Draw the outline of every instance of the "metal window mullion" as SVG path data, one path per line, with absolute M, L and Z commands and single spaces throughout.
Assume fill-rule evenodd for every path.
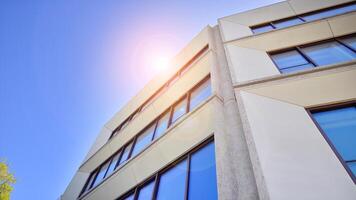
M 103 178 L 104 179 L 105 179 L 111 164 L 113 160 L 114 156 L 112 157 L 111 158 L 109 162 L 109 165 L 108 165 L 104 175 Z M 105 164 L 104 163 L 104 165 L 105 165 Z
M 274 23 L 275 21 L 271 22 L 268 24 L 274 29 L 280 29 L 276 27 Z
M 174 113 L 174 105 L 172 105 L 169 109 L 169 117 L 167 127 L 167 129 L 171 126 L 172 120 Z
M 89 186 L 88 190 L 92 188 L 94 184 L 99 173 L 101 167 L 99 168 L 95 171 L 95 177 L 93 178 L 91 183 L 90 184 L 90 188 Z
M 120 165 L 120 161 L 123 155 L 124 151 L 126 147 L 127 146 L 124 146 L 119 153 L 120 154 L 118 158 L 117 163 L 115 165 L 114 170 Z
M 138 187 L 136 187 L 134 191 L 134 200 L 137 200 L 138 198 Z
M 274 22 L 269 22 L 271 23 L 267 23 L 274 29 L 279 29 L 272 23 Z
M 352 48 L 352 47 L 345 43 L 339 40 L 339 38 L 335 38 L 336 41 L 343 46 L 344 46 L 348 49 L 355 53 L 356 53 L 356 50 Z
M 188 200 L 189 191 L 189 187 L 190 173 L 190 168 L 191 154 L 188 154 L 187 159 L 187 170 L 186 179 L 185 186 L 186 184 L 185 193 L 185 200 Z
M 158 125 L 159 122 L 162 116 L 161 116 L 157 118 L 154 126 L 156 127 L 154 128 L 151 140 L 151 143 L 153 141 L 155 136 Z
M 296 16 L 296 18 L 297 18 L 304 22 L 304 23 L 307 22 L 307 21 L 300 16 Z
M 305 53 L 301 48 L 297 46 L 296 49 L 299 54 L 300 52 L 300 55 L 304 58 L 310 63 L 313 65 L 315 66 L 313 67 L 317 67 L 318 65 Z
M 346 163 L 352 162 L 356 162 L 355 158 L 354 160 L 346 160 L 348 161 L 345 160 Z
M 186 100 L 187 98 L 186 104 L 187 102 L 186 108 L 186 112 L 185 113 L 186 115 L 189 111 L 190 113 L 190 101 L 192 90 L 188 92 L 187 95 Z
M 126 160 L 130 159 L 134 148 L 136 144 L 137 140 L 137 139 L 139 135 L 136 135 L 134 138 L 131 148 L 129 152 L 129 154 Z
M 158 172 L 155 176 L 155 182 L 154 189 L 153 190 L 151 199 L 154 200 L 156 199 L 158 190 L 159 179 Z

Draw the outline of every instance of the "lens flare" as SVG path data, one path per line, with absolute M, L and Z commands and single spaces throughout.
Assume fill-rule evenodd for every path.
M 168 69 L 169 63 L 169 58 L 167 56 L 163 56 L 157 55 L 157 57 L 156 58 L 152 58 L 151 64 L 150 64 L 153 69 L 157 72 L 167 71 L 166 70 Z

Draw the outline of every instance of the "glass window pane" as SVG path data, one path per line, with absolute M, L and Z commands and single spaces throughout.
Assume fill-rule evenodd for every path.
M 184 100 L 183 100 L 177 104 L 175 106 L 173 110 L 172 123 L 172 124 L 176 121 L 187 112 L 186 111 L 187 100 L 185 97 Z
M 296 50 L 293 50 L 289 51 L 272 55 L 271 56 L 273 60 L 276 64 L 279 69 L 289 68 L 292 67 L 309 64 L 309 62 Z
M 290 73 L 298 71 L 301 71 L 315 67 L 312 64 L 308 63 L 308 64 L 296 66 L 297 67 L 293 67 L 281 69 L 279 70 L 283 73 Z
M 152 199 L 152 195 L 154 188 L 154 183 L 156 182 L 152 181 L 146 185 L 139 190 L 138 196 L 137 200 L 148 200 Z
M 307 55 L 318 65 L 325 65 L 348 61 L 352 60 L 356 58 L 356 54 L 344 46 L 335 41 L 331 41 L 333 42 L 329 42 L 321 44 L 308 47 L 302 48 Z
M 166 130 L 168 126 L 169 116 L 170 112 L 168 112 L 165 114 L 159 119 L 157 127 L 155 132 L 154 139 L 158 138 L 159 137 L 164 133 L 165 133 Z
M 163 174 L 161 175 L 157 194 L 157 200 L 182 200 L 184 199 L 185 191 L 185 187 L 187 171 L 187 161 L 185 160 L 167 171 Z
M 303 19 L 307 21 L 312 21 L 324 18 L 330 17 L 341 14 L 349 12 L 354 11 L 356 10 L 356 4 L 352 4 L 354 5 L 349 5 L 342 7 L 331 9 L 323 11 L 317 12 L 318 13 L 313 13 L 302 16 Z
M 141 134 L 138 137 L 133 148 L 134 148 L 131 157 L 132 157 L 136 155 L 144 149 L 147 145 L 151 143 L 153 136 L 155 125 L 156 124 L 153 124 L 146 130 Z
M 130 144 L 126 146 L 124 150 L 120 160 L 119 165 L 121 165 L 126 162 L 129 158 L 129 154 L 132 146 L 132 141 Z
M 121 151 L 115 155 L 112 160 L 108 169 L 108 171 L 106 177 L 108 176 L 114 171 L 118 161 L 119 157 L 121 153 Z
M 352 160 L 356 160 L 356 107 L 349 107 L 333 110 L 315 113 L 313 115 L 316 120 L 327 136 L 333 144 L 339 153 L 345 161 Z
M 297 18 L 293 18 L 291 19 L 283 20 L 275 22 L 272 24 L 277 28 L 283 28 L 292 26 L 303 23 L 303 21 L 301 19 Z
M 104 179 L 105 174 L 109 165 L 109 162 L 106 163 L 106 164 L 101 167 L 99 172 L 96 178 L 95 179 L 93 186 L 94 187 L 99 184 L 102 180 L 103 179 Z
M 355 177 L 356 175 L 356 162 L 348 162 L 347 164 L 350 169 L 354 175 Z
M 340 39 L 340 40 L 351 47 L 355 50 L 356 50 L 356 37 L 348 37 L 350 38 L 346 38 Z
M 207 145 L 192 155 L 191 160 L 190 167 L 189 188 L 189 192 L 188 192 L 190 200 L 200 199 L 209 200 L 214 200 L 218 199 L 217 194 L 216 168 L 215 163 L 215 154 L 214 143 L 212 142 Z
M 211 95 L 211 86 L 210 79 L 206 81 L 192 92 L 191 94 L 190 101 L 190 110 L 192 110 Z
M 271 25 L 264 25 L 266 26 L 261 26 L 252 28 L 252 32 L 255 34 L 259 33 L 266 32 L 270 31 L 274 29 Z

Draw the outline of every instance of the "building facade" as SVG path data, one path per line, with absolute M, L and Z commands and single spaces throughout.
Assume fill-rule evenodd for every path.
M 105 124 L 89 152 L 60 199 L 67 200 L 161 199 L 168 200 L 178 199 L 201 200 L 217 199 L 228 200 L 283 200 L 287 199 L 356 200 L 356 11 L 356 2 L 345 0 L 290 0 L 217 19 L 219 23 L 213 27 L 207 26 L 173 59 L 169 71 L 159 75 L 146 85 L 127 105 Z

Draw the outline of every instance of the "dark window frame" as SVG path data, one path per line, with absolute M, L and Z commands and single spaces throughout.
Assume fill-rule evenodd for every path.
M 315 67 L 312 68 L 316 68 L 324 66 L 328 66 L 329 64 L 328 65 L 319 65 L 315 63 L 315 61 L 306 54 L 303 50 L 303 48 L 314 46 L 330 42 L 336 42 L 345 47 L 351 51 L 355 53 L 356 53 L 356 51 L 340 40 L 341 39 L 356 37 L 356 33 L 351 33 L 353 34 L 345 35 L 340 37 L 336 37 L 318 41 L 316 42 L 309 43 L 291 47 L 275 50 L 268 52 L 267 53 L 269 57 L 272 61 L 281 74 L 285 74 L 286 73 L 282 73 L 281 69 L 280 69 L 275 61 L 274 62 L 273 56 L 279 54 L 294 50 L 295 50 L 305 59 L 311 64 Z M 301 70 L 301 71 L 305 71 L 306 70 Z M 332 64 L 330 64 L 330 65 L 334 65 Z M 301 72 L 300 71 L 296 71 L 299 72 Z M 293 66 L 296 67 L 298 66 Z M 289 67 L 292 68 L 294 67 Z
M 356 107 L 356 100 L 351 100 L 353 101 L 348 101 L 344 102 L 331 104 L 314 107 L 308 108 L 306 108 L 306 111 L 311 119 L 315 125 L 334 153 L 346 171 L 348 173 L 354 184 L 356 184 L 356 177 L 348 166 L 346 161 L 343 158 L 325 132 L 313 116 L 313 113 L 328 111 L 344 108 L 351 107 Z
M 304 21 L 300 24 L 304 24 L 310 22 L 316 21 L 317 20 L 308 21 L 303 18 L 303 16 L 308 15 L 310 15 L 323 12 L 326 11 L 340 8 L 349 6 L 350 5 L 356 4 L 355 2 L 349 2 L 341 4 L 332 6 L 331 6 L 324 8 L 301 14 L 295 15 L 280 19 L 262 23 L 256 25 L 250 26 L 250 29 L 253 33 L 254 34 L 260 34 L 270 32 L 270 31 L 262 32 L 258 33 L 254 33 L 255 32 L 253 30 L 261 27 L 269 25 L 272 26 L 273 29 L 271 31 L 295 26 L 296 25 L 281 28 L 277 28 L 274 24 L 279 22 L 293 19 L 298 18 L 302 21 Z M 353 12 L 356 12 L 354 11 L 350 11 L 352 12 L 347 12 L 339 14 L 338 14 L 328 17 L 317 19 L 320 20 L 326 19 L 328 18 L 337 16 Z
M 137 191 L 141 188 L 146 184 L 155 179 L 155 184 L 153 192 L 153 197 L 151 198 L 156 200 L 159 187 L 160 178 L 163 174 L 171 169 L 177 165 L 182 161 L 186 159 L 187 161 L 187 166 L 186 177 L 185 192 L 184 196 L 186 200 L 188 197 L 189 189 L 190 175 L 190 171 L 191 155 L 203 148 L 207 145 L 215 141 L 213 136 L 210 137 L 204 140 L 199 144 L 194 147 L 186 153 L 167 165 L 162 169 L 156 172 L 152 175 L 147 178 L 137 185 L 130 189 L 125 193 L 114 200 L 123 200 L 132 194 L 134 194 L 134 200 L 137 200 Z M 215 148 L 214 151 L 215 153 Z M 215 155 L 216 157 L 216 152 Z

